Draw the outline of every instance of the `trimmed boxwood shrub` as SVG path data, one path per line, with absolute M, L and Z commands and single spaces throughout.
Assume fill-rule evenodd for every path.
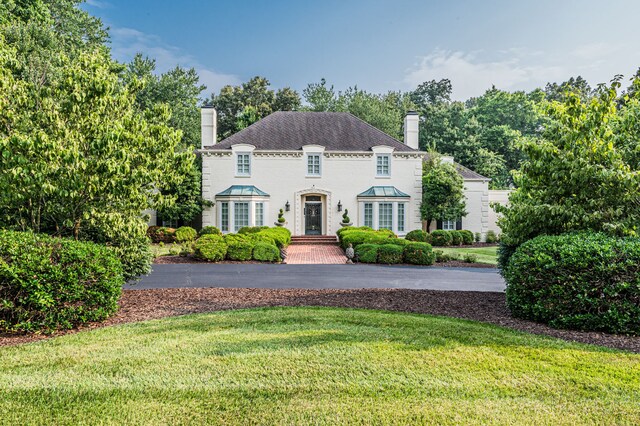
M 462 236 L 464 246 L 465 245 L 472 245 L 474 242 L 474 233 L 468 230 L 460 230 L 462 231 L 458 231 Z
M 213 234 L 218 235 L 222 235 L 222 233 L 219 228 L 218 228 L 214 226 L 204 226 L 199 232 L 199 236 Z
M 640 238 L 618 238 L 599 233 L 582 232 L 557 236 L 539 236 L 520 245 L 510 258 L 506 267 L 502 272 L 507 284 L 506 294 L 507 304 L 513 315 L 520 318 L 547 323 L 553 327 L 640 335 Z
M 280 261 L 280 253 L 278 248 L 274 245 L 262 242 L 257 242 L 254 247 L 252 255 L 254 260 L 266 262 L 275 262 Z
M 487 242 L 485 243 L 496 243 L 498 240 L 498 238 L 494 230 L 489 230 L 486 235 L 485 241 Z
M 122 264 L 115 253 L 106 247 L 93 243 L 52 237 L 40 234 L 6 231 L 0 231 L 0 330 L 12 332 L 54 331 L 58 329 L 68 329 L 88 322 L 101 321 L 117 311 L 117 304 L 124 282 Z
M 201 236 L 196 242 L 194 247 L 195 251 L 195 257 L 204 260 L 216 262 L 224 260 L 227 252 L 227 245 L 224 239 L 221 235 L 211 234 Z
M 147 230 L 147 235 L 153 243 L 161 243 L 159 242 L 168 243 L 172 243 L 176 241 L 175 229 L 166 227 L 158 226 L 150 226 Z
M 431 239 L 431 235 L 428 233 L 422 230 L 414 230 L 406 234 L 405 239 L 412 241 L 419 242 L 425 242 L 430 243 Z
M 195 229 L 191 227 L 187 226 L 179 227 L 175 232 L 175 237 L 176 241 L 180 243 L 189 242 L 195 241 L 198 235 Z
M 265 229 L 269 229 L 269 227 L 267 226 L 256 226 L 252 227 L 246 226 L 248 227 L 242 227 L 238 230 L 237 234 L 252 234 L 257 233 Z
M 459 231 L 455 230 L 451 230 L 447 232 L 449 232 L 451 236 L 451 244 L 456 246 L 461 245 L 463 241 L 463 237 L 462 235 Z
M 230 260 L 239 261 L 244 261 L 251 260 L 254 247 L 254 243 L 243 235 L 241 234 L 228 234 L 224 236 L 224 240 L 227 245 L 227 251 L 226 258 Z
M 435 255 L 430 244 L 422 242 L 411 242 L 405 246 L 403 254 L 405 262 L 412 264 L 421 265 L 432 265 L 435 261 Z
M 352 232 L 343 233 L 342 244 L 343 249 L 346 249 L 351 242 L 354 248 L 361 244 L 376 244 L 381 245 L 387 243 L 392 239 L 398 239 L 392 232 L 385 230 L 376 231 L 370 230 L 360 230 Z
M 356 227 L 350 226 L 352 227 L 344 227 L 339 229 L 336 233 L 338 237 L 339 241 L 342 241 L 342 237 L 347 233 L 355 231 L 372 231 L 374 230 L 370 227 L 364 226 L 360 227 Z
M 378 251 L 380 246 L 375 244 L 360 244 L 355 249 L 355 254 L 359 262 L 366 263 L 377 263 Z
M 260 233 L 250 233 L 248 234 L 244 234 L 244 237 L 255 244 L 260 242 L 261 243 L 265 243 L 277 247 L 277 245 L 274 239 L 268 235 L 267 235 Z
M 271 228 L 263 229 L 256 234 L 260 235 L 264 235 L 272 238 L 275 242 L 278 248 L 285 248 L 290 244 L 291 240 L 291 232 L 287 228 L 281 227 L 273 227 Z
M 402 263 L 403 259 L 403 252 L 404 250 L 402 246 L 391 244 L 384 244 L 379 247 L 378 252 L 378 263 L 385 264 L 395 264 Z
M 450 231 L 440 230 L 436 230 L 431 233 L 431 244 L 434 246 L 448 246 L 452 244 L 452 237 Z

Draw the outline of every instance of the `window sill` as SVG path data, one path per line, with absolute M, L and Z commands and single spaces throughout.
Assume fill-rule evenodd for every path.
M 311 179 L 315 178 L 318 179 L 316 178 L 320 178 L 323 176 L 319 175 L 305 175 L 305 178 L 313 178 Z
M 250 175 L 239 175 L 237 174 L 233 177 L 240 178 L 249 178 L 252 176 Z
M 389 179 L 392 177 L 389 175 L 376 175 L 375 178 L 378 179 Z

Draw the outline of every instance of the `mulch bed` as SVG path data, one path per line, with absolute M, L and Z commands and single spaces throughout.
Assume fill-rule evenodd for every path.
M 333 290 L 281 289 L 238 289 L 205 288 L 191 289 L 125 290 L 120 301 L 121 308 L 117 314 L 105 322 L 58 334 L 59 335 L 111 325 L 189 314 L 242 308 L 284 306 L 319 306 L 376 309 L 447 316 L 485 322 L 535 334 L 552 336 L 569 341 L 588 343 L 640 353 L 640 337 L 634 337 L 592 332 L 557 330 L 541 324 L 516 319 L 511 317 L 506 307 L 504 293 L 435 291 L 429 290 L 385 289 Z M 44 339 L 49 336 L 27 335 L 9 336 L 0 334 L 0 346 L 11 345 Z
M 248 261 L 231 261 L 227 260 L 218 262 L 208 262 L 189 256 L 162 256 L 154 259 L 154 264 L 264 264 L 270 262 Z M 398 265 L 427 268 L 434 266 L 439 267 L 462 267 L 485 268 L 494 268 L 497 266 L 484 263 L 470 263 L 459 261 L 447 261 L 449 262 L 437 263 L 433 265 L 425 266 L 406 264 L 400 264 Z M 282 263 L 286 263 L 286 260 Z

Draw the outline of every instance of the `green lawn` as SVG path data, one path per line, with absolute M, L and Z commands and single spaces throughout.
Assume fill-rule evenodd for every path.
M 424 315 L 327 308 L 273 308 L 232 311 L 179 317 L 99 329 L 16 347 L 0 348 L 0 422 L 4 424 L 400 424 L 430 423 L 450 424 L 471 423 L 518 424 L 634 424 L 640 417 L 640 356 L 520 333 L 480 323 Z
M 468 248 L 448 247 L 434 247 L 434 250 L 441 250 L 446 253 L 458 253 L 462 259 L 465 254 L 473 254 L 477 256 L 477 262 L 490 264 L 497 265 L 497 246 L 491 246 L 487 247 Z

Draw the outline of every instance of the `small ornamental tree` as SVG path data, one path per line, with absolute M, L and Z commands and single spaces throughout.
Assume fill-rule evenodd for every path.
M 457 220 L 467 214 L 465 210 L 466 205 L 464 195 L 464 181 L 453 165 L 442 162 L 440 156 L 436 154 L 430 154 L 428 159 L 423 166 L 423 176 L 422 180 L 423 190 L 423 194 L 421 208 L 421 215 L 423 220 L 427 222 L 427 231 L 430 231 L 431 223 L 436 220 Z

